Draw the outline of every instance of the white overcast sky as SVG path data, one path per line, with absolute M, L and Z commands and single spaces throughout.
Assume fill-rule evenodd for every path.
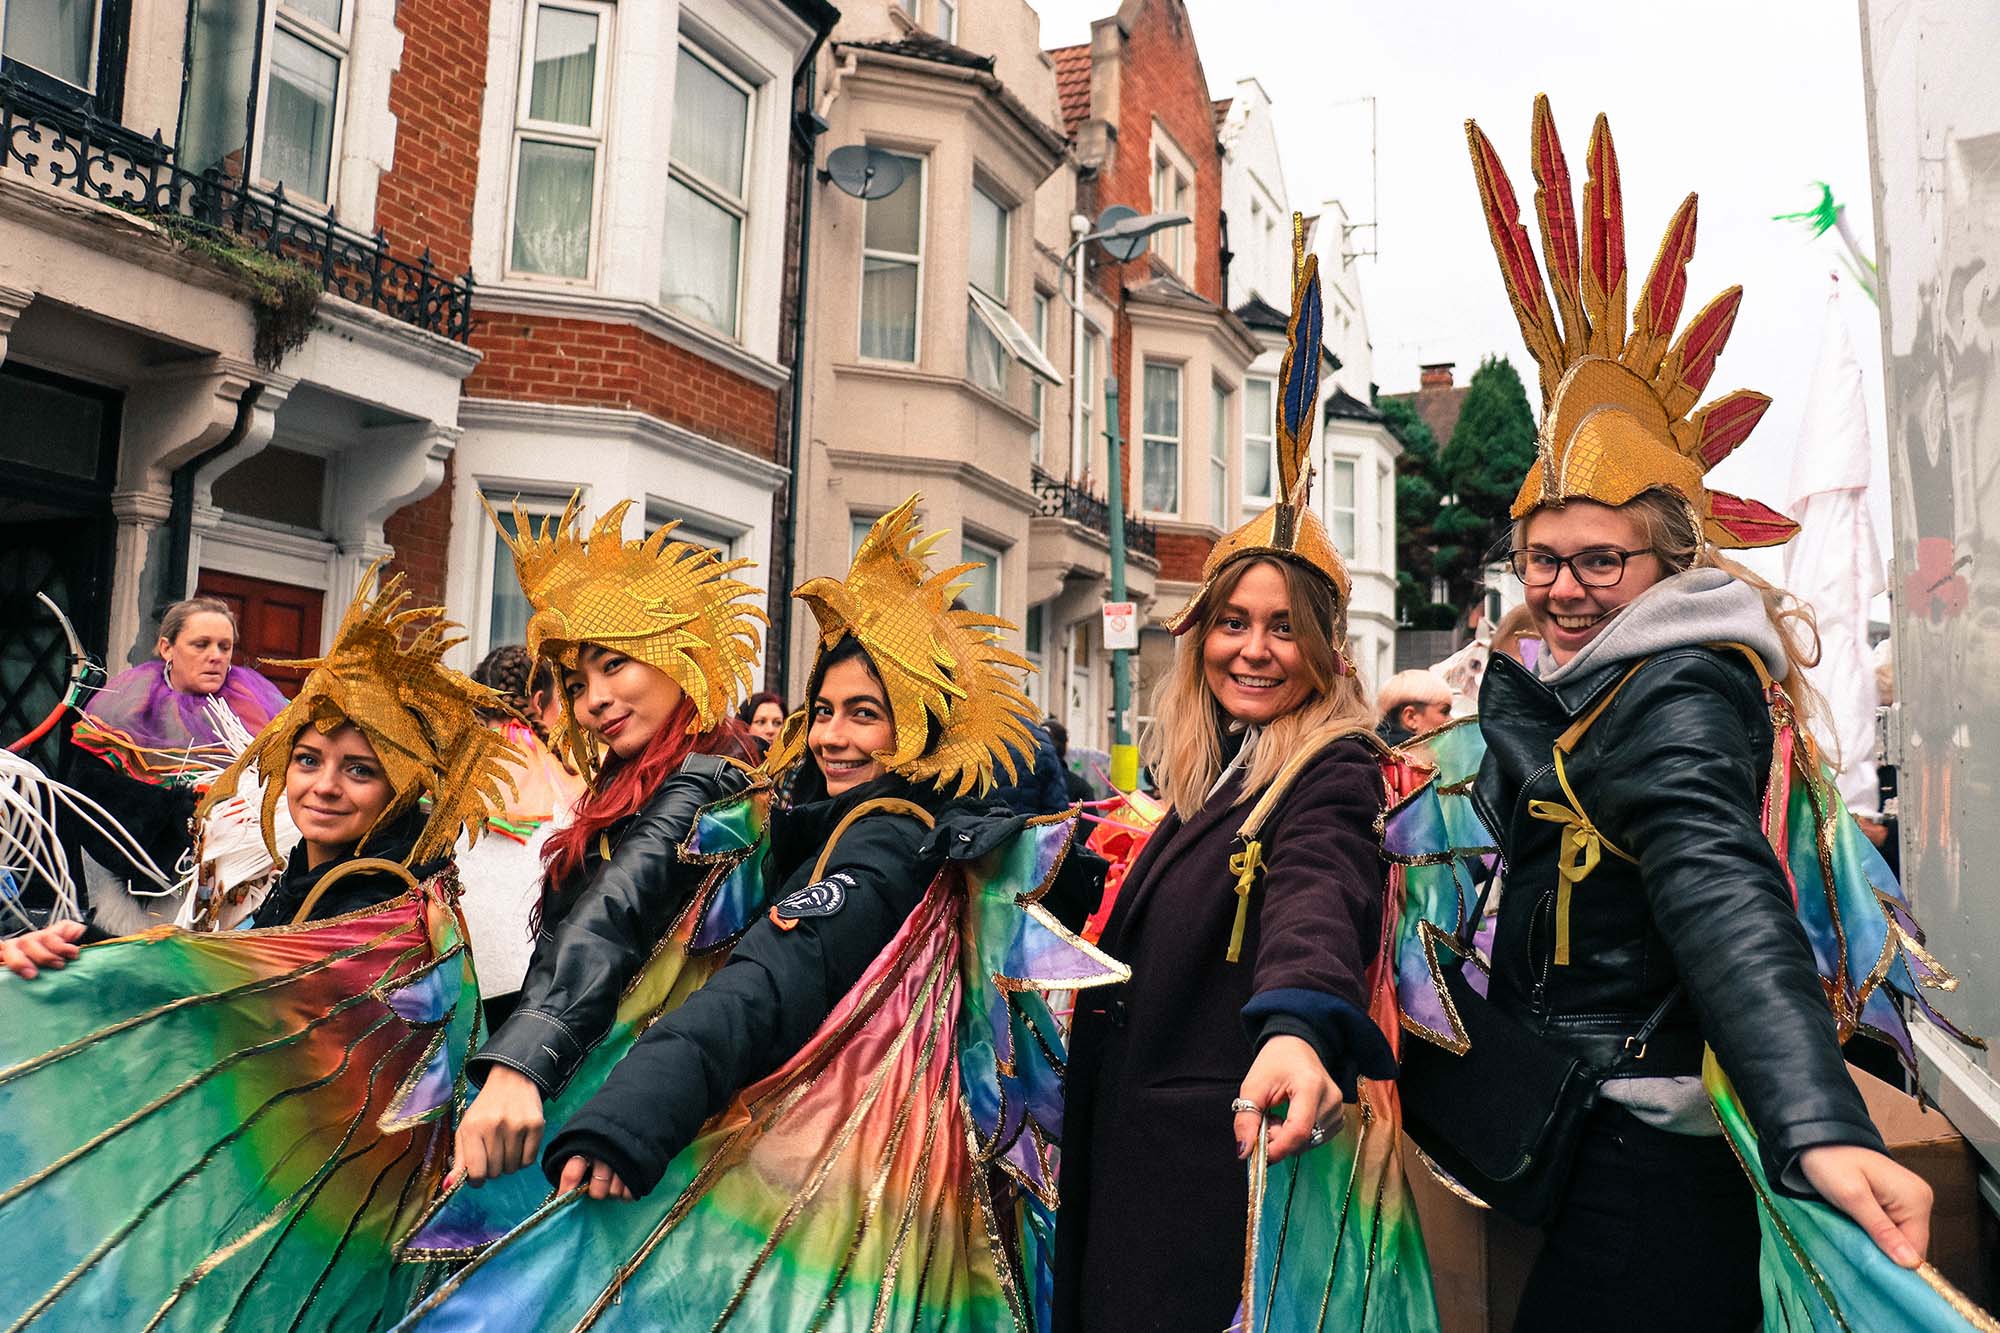
M 1622 169 L 1631 291 L 1635 296 L 1672 210 L 1690 189 L 1702 197 L 1686 315 L 1733 282 L 1745 286 L 1745 302 L 1709 393 L 1750 386 L 1776 401 L 1750 441 L 1715 473 L 1716 484 L 1784 508 L 1808 380 L 1817 356 L 1837 241 L 1810 242 L 1800 224 L 1771 222 L 1770 215 L 1805 208 L 1817 198 L 1812 181 L 1830 182 L 1867 254 L 1874 250 L 1858 9 L 1848 0 L 1688 0 L 1666 6 L 1613 0 L 1435 0 L 1422 6 L 1335 0 L 1187 0 L 1212 95 L 1229 96 L 1239 78 L 1256 77 L 1274 102 L 1292 206 L 1311 212 L 1323 198 L 1340 197 L 1356 220 L 1379 220 L 1379 256 L 1362 264 L 1376 379 L 1385 393 L 1415 389 L 1419 362 L 1455 360 L 1462 384 L 1485 353 L 1508 355 L 1534 395 L 1534 376 L 1509 309 L 1479 211 L 1461 126 L 1477 118 L 1504 158 L 1534 228 L 1527 151 L 1533 95 L 1548 93 L 1579 191 L 1590 124 L 1599 110 L 1608 114 Z M 1842 305 L 1863 370 L 1877 464 L 1873 507 L 1885 552 L 1888 540 L 1880 402 L 1880 339 L 1874 306 L 1843 277 Z M 1039 0 L 1044 47 L 1086 40 L 1090 21 L 1115 11 L 1115 0 Z M 1368 106 L 1376 98 L 1379 199 L 1371 210 Z

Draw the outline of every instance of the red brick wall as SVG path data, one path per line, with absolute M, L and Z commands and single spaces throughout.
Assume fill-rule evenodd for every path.
M 470 266 L 473 200 L 477 181 L 480 127 L 487 60 L 488 0 L 398 0 L 395 22 L 406 38 L 399 68 L 392 78 L 389 102 L 398 124 L 393 166 L 379 184 L 376 221 L 398 254 L 419 255 L 428 247 L 439 270 L 455 278 Z
M 1220 257 L 1222 168 L 1214 127 L 1212 104 L 1191 21 L 1182 0 L 1146 0 L 1125 40 L 1123 61 L 1118 68 L 1118 131 L 1110 158 L 1100 168 L 1094 183 L 1094 209 L 1122 203 L 1143 213 L 1152 211 L 1152 130 L 1156 119 L 1193 164 L 1196 174 L 1191 229 L 1196 249 L 1192 286 L 1200 295 L 1219 304 L 1223 298 Z M 1122 287 L 1151 278 L 1154 261 L 1150 255 L 1123 266 L 1102 261 L 1097 270 L 1098 284 L 1119 312 L 1112 338 L 1111 363 L 1120 382 L 1120 427 L 1128 444 L 1123 457 L 1127 496 L 1134 494 L 1132 471 L 1140 378 L 1133 361 L 1130 323 L 1123 310 Z M 1162 578 L 1195 581 L 1211 544 L 1200 537 L 1161 534 L 1158 551 Z
M 471 340 L 484 357 L 464 387 L 468 397 L 602 406 L 643 411 L 763 458 L 773 460 L 778 432 L 778 395 L 689 351 L 640 331 L 634 325 L 537 316 L 502 315 L 482 318 Z
M 444 480 L 430 495 L 397 511 L 384 524 L 385 540 L 396 550 L 387 572 L 404 572 L 418 604 L 445 605 L 448 543 L 450 534 L 450 509 L 455 459 L 446 457 Z M 465 608 L 455 608 L 462 616 Z

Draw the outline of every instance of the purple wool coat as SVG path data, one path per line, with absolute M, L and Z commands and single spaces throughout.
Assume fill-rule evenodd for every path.
M 1232 804 L 1241 782 L 1233 780 L 1188 822 L 1171 813 L 1154 833 L 1129 876 L 1099 944 L 1133 969 L 1130 983 L 1080 992 L 1071 1038 L 1063 1132 L 1055 1272 L 1055 1329 L 1060 1333 L 1223 1329 L 1240 1299 L 1247 1205 L 1247 1170 L 1236 1158 L 1230 1107 L 1260 1045 L 1279 1033 L 1304 1037 L 1351 1098 L 1356 1073 L 1392 1078 L 1396 1069 L 1387 1044 L 1366 1014 L 1365 975 L 1377 951 L 1388 868 L 1374 827 L 1386 790 L 1375 750 L 1359 738 L 1334 741 L 1300 773 L 1262 828 L 1264 872 L 1250 897 L 1240 962 L 1226 957 L 1238 902 L 1228 861 L 1243 846 L 1236 832 L 1255 802 Z

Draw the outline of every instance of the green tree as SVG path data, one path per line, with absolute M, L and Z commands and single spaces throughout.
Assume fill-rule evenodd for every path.
M 1409 399 L 1396 398 L 1376 401 L 1386 426 L 1402 447 L 1396 482 L 1397 533 L 1397 610 L 1400 623 L 1420 628 L 1443 628 L 1451 623 L 1454 613 L 1450 606 L 1436 607 L 1431 600 L 1432 577 L 1438 572 L 1434 530 L 1447 484 L 1440 469 L 1438 441 Z
M 1509 510 L 1522 481 L 1535 460 L 1536 424 L 1520 376 L 1505 358 L 1488 355 L 1471 378 L 1451 440 L 1439 453 L 1439 466 L 1450 502 L 1444 505 L 1432 526 L 1435 570 L 1447 579 L 1455 602 L 1467 606 L 1478 596 L 1483 566 L 1505 548 L 1511 524 Z

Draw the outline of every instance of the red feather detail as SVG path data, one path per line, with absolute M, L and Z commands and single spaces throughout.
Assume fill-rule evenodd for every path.
M 1590 331 L 1579 291 L 1581 261 L 1571 179 L 1547 97 L 1538 94 L 1533 107 L 1533 169 L 1538 188 L 1536 202 L 1550 282 L 1565 331 L 1565 354 L 1570 359 L 1582 353 Z
M 1738 285 L 1723 292 L 1697 314 L 1673 346 L 1653 383 L 1670 417 L 1679 417 L 1694 405 L 1712 376 L 1720 353 L 1728 339 L 1742 300 L 1742 288 Z
M 1521 223 L 1518 199 L 1492 144 L 1475 123 L 1468 120 L 1466 128 L 1474 170 L 1493 243 L 1529 352 L 1541 366 L 1545 406 L 1561 369 L 1557 363 L 1559 347 L 1553 316 L 1527 230 Z
M 1767 395 L 1751 390 L 1737 390 L 1714 401 L 1700 410 L 1692 423 L 1696 428 L 1694 451 L 1704 471 L 1712 469 L 1744 441 L 1761 419 L 1772 401 Z
M 1584 193 L 1584 236 L 1583 247 L 1585 304 L 1592 321 L 1595 351 L 1615 356 L 1624 341 L 1624 315 L 1622 289 L 1626 273 L 1622 192 L 1616 153 L 1606 117 L 1600 113 L 1594 124 L 1587 152 L 1588 172 Z
M 1787 541 L 1799 531 L 1798 524 L 1762 503 L 1716 491 L 1709 491 L 1710 521 L 1725 533 L 1737 548 L 1771 546 Z
M 1626 365 L 1636 373 L 1649 378 L 1657 372 L 1684 303 L 1688 288 L 1686 268 L 1696 246 L 1697 198 L 1691 192 L 1673 215 L 1633 312 L 1633 329 L 1623 357 Z

